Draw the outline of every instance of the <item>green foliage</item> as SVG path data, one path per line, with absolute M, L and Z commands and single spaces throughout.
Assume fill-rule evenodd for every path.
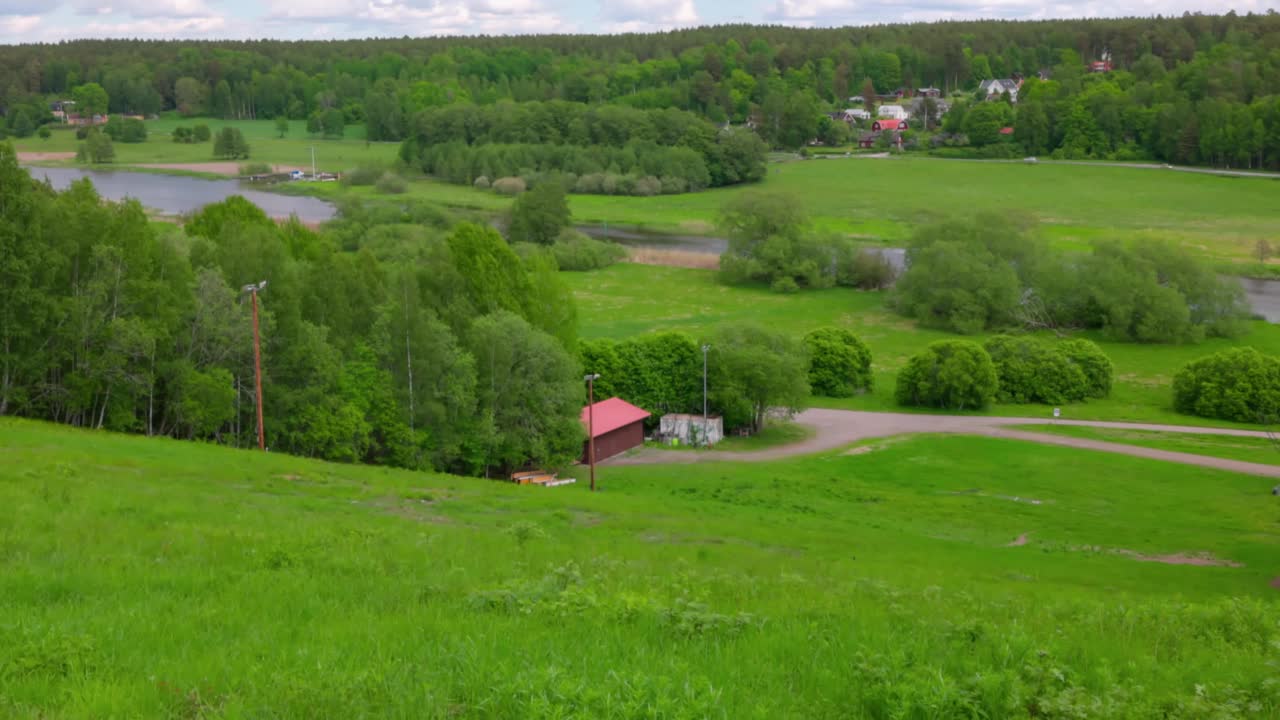
M 816 395 L 831 397 L 850 397 L 861 391 L 870 391 L 874 382 L 871 370 L 872 357 L 869 348 L 851 332 L 842 328 L 824 327 L 811 331 L 804 336 L 803 343 L 809 362 L 808 379 L 812 392 Z
M 43 140 L 48 140 L 52 135 L 52 131 L 46 126 L 42 126 L 37 130 L 37 135 Z
M 396 173 L 389 171 L 385 171 L 378 179 L 375 185 L 375 189 L 380 193 L 387 194 L 402 194 L 406 192 L 408 188 L 408 183 L 403 177 Z
M 767 282 L 777 291 L 793 291 L 801 287 L 823 287 L 832 284 L 833 279 L 829 271 L 831 253 L 814 236 L 811 224 L 801 201 L 790 195 L 778 193 L 753 192 L 740 195 L 725 203 L 721 210 L 719 226 L 729 239 L 729 248 L 720 258 L 721 277 L 728 283 Z
M 278 115 L 275 119 L 274 126 L 277 136 L 282 139 L 288 134 L 290 127 L 289 119 L 284 115 Z
M 204 124 L 196 124 L 192 129 L 192 135 L 195 142 L 200 143 L 209 142 L 213 136 L 208 125 Z
M 240 164 L 238 168 L 238 174 L 243 177 L 254 175 L 263 175 L 272 173 L 273 169 L 270 164 L 262 162 L 252 162 Z
M 1273 356 L 1264 355 L 1249 346 L 1225 350 L 1189 363 L 1173 377 L 1173 403 L 1175 410 L 1184 413 L 1239 422 L 1273 424 L 1280 415 L 1280 360 Z
M 250 153 L 249 146 L 240 129 L 228 126 L 221 129 L 218 133 L 214 142 L 213 153 L 216 158 L 235 159 L 248 158 Z
M 557 178 L 548 178 L 535 186 L 531 191 L 520 194 L 512 205 L 508 225 L 508 234 L 511 242 L 527 242 L 542 245 L 551 245 L 572 222 L 564 188 Z
M 1055 349 L 1081 370 L 1085 377 L 1088 397 L 1099 398 L 1107 397 L 1110 393 L 1113 384 L 1114 366 L 1111 360 L 1095 342 L 1077 338 L 1059 342 Z
M 557 237 L 551 249 L 559 269 L 563 271 L 585 271 L 601 269 L 627 258 L 627 250 L 622 246 L 612 242 L 596 239 L 566 227 Z
M 516 177 L 500 177 L 493 181 L 492 186 L 493 191 L 501 195 L 512 196 L 518 195 L 526 191 L 526 183 L 522 178 Z
M 342 138 L 345 132 L 345 119 L 342 111 L 336 108 L 332 108 L 323 112 L 320 116 L 320 128 L 323 135 L 326 139 Z
M 771 412 L 793 414 L 805 408 L 810 390 L 804 351 L 800 344 L 786 335 L 767 330 L 753 323 L 721 326 L 712 336 L 709 364 L 710 392 L 714 405 L 723 416 L 726 429 L 745 427 L 754 432 L 760 429 Z
M 91 129 L 87 134 L 84 142 L 80 144 L 76 157 L 77 162 L 97 164 L 110 163 L 115 160 L 115 152 L 111 137 L 96 129 Z
M 597 400 L 617 396 L 652 413 L 651 423 L 655 423 L 662 414 L 700 411 L 702 407 L 702 354 L 695 340 L 687 334 L 676 332 L 663 332 L 643 335 L 618 343 L 603 341 L 581 344 L 580 355 L 584 369 L 602 376 L 596 383 Z
M 387 170 L 386 166 L 379 164 L 372 164 L 370 165 L 362 165 L 345 172 L 342 177 L 342 184 L 350 186 L 373 186 L 382 176 Z
M 1036 338 L 1026 336 L 1016 337 L 1001 335 L 989 339 L 983 346 L 993 362 L 999 382 L 997 398 L 1002 403 L 1030 403 L 1059 404 L 1080 401 L 1090 395 L 1090 384 L 1084 370 L 1058 348 Z
M 991 358 L 983 348 L 974 342 L 961 340 L 946 340 L 932 343 L 922 352 L 911 357 L 907 364 L 898 374 L 895 395 L 896 401 L 901 405 L 941 408 L 951 410 L 972 410 L 985 408 L 995 399 L 999 388 L 999 380 Z
M 145 124 L 142 120 L 134 118 L 122 118 L 118 117 L 113 118 L 104 126 L 103 131 L 115 141 L 126 143 L 141 143 L 147 140 L 147 132 Z
M 75 103 L 75 112 L 83 117 L 90 118 L 94 116 L 107 114 L 109 110 L 109 97 L 104 88 L 98 83 L 90 82 L 75 88 L 72 92 L 72 98 Z

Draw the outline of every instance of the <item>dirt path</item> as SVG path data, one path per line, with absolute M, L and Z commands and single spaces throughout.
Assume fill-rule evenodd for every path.
M 1056 424 L 1091 427 L 1245 437 L 1267 437 L 1266 433 L 1258 431 L 1154 424 L 984 416 L 956 416 L 812 409 L 798 415 L 795 421 L 816 429 L 814 436 L 799 443 L 752 452 L 707 451 L 703 452 L 674 452 L 650 449 L 608 460 L 611 465 L 676 464 L 723 461 L 763 461 L 830 450 L 863 440 L 915 433 L 952 433 L 1004 438 L 1129 455 L 1263 476 L 1280 478 L 1280 465 L 1275 466 L 1214 457 L 1014 429 L 1020 425 Z
M 65 160 L 74 159 L 77 153 L 73 152 L 19 152 L 17 155 L 19 163 L 60 161 Z

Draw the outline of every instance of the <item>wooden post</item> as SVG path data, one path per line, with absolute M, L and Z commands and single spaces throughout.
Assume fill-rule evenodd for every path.
M 588 447 L 590 474 L 590 489 L 593 493 L 596 489 L 595 476 L 595 459 L 594 440 L 593 409 L 594 403 L 593 386 L 595 374 L 588 376 L 589 398 L 589 402 L 588 413 L 589 417 L 588 428 L 589 434 Z
M 252 298 L 252 308 L 254 343 L 255 377 L 256 393 L 257 435 L 260 450 L 265 451 L 265 438 L 263 420 L 262 387 L 262 381 L 260 351 L 259 322 L 257 296 L 257 288 L 251 292 Z

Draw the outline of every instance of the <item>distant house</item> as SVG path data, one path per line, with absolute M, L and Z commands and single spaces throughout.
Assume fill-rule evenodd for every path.
M 912 99 L 909 109 L 910 114 L 914 117 L 921 117 L 925 111 L 925 98 L 929 96 L 919 96 Z M 946 114 L 950 110 L 951 106 L 948 101 L 940 99 L 934 99 L 934 104 L 936 112 L 936 117 L 940 117 Z
M 1098 60 L 1100 61 L 1095 61 L 1090 64 L 1089 68 L 1091 73 L 1104 73 L 1111 72 L 1113 69 L 1112 63 L 1108 60 Z
M 887 135 L 889 139 L 889 143 L 899 148 L 903 145 L 902 137 L 899 131 L 887 131 L 881 132 L 877 131 L 863 134 L 858 138 L 858 147 L 865 149 L 870 149 L 876 146 L 882 135 Z
M 999 130 L 1000 135 L 1005 136 L 1010 136 L 1014 134 L 1014 127 L 1004 127 Z
M 927 87 L 925 88 L 919 88 L 916 92 L 917 97 L 924 97 L 939 98 L 943 95 L 940 89 L 932 87 Z
M 883 105 L 878 108 L 877 113 L 880 118 L 885 118 L 901 120 L 905 120 L 909 118 L 909 113 L 902 105 Z
M 643 444 L 644 440 L 643 423 L 651 414 L 619 398 L 611 398 L 583 408 L 580 417 L 584 428 L 594 437 L 595 451 L 595 460 L 599 461 L 616 455 Z M 587 462 L 589 458 L 590 439 L 583 446 L 582 462 Z
M 832 114 L 850 125 L 859 120 L 867 120 L 871 118 L 871 114 L 867 110 L 859 108 L 850 108 Z
M 890 131 L 899 131 L 909 129 L 907 120 L 903 119 L 879 119 L 871 123 L 871 128 L 873 132 Z
M 983 80 L 979 86 L 979 93 L 983 95 L 987 100 L 996 100 L 1001 98 L 1004 93 L 1008 92 L 1012 101 L 1017 103 L 1017 94 L 1021 83 L 1012 79 L 1001 79 Z

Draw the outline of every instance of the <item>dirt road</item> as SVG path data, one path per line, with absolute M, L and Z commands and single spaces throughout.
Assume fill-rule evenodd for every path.
M 606 462 L 613 465 L 655 464 L 677 464 L 720 461 L 763 461 L 830 450 L 863 440 L 917 433 L 952 433 L 996 437 L 1122 454 L 1270 477 L 1280 478 L 1280 465 L 1276 466 L 1071 437 L 1015 429 L 1021 425 L 1052 424 L 1165 432 L 1175 432 L 1242 437 L 1267 437 L 1266 433 L 1258 431 L 1152 424 L 1025 418 L 888 413 L 820 409 L 812 409 L 799 414 L 795 421 L 816 429 L 814 436 L 799 443 L 752 452 L 676 452 L 648 449 L 629 455 L 612 458 Z

